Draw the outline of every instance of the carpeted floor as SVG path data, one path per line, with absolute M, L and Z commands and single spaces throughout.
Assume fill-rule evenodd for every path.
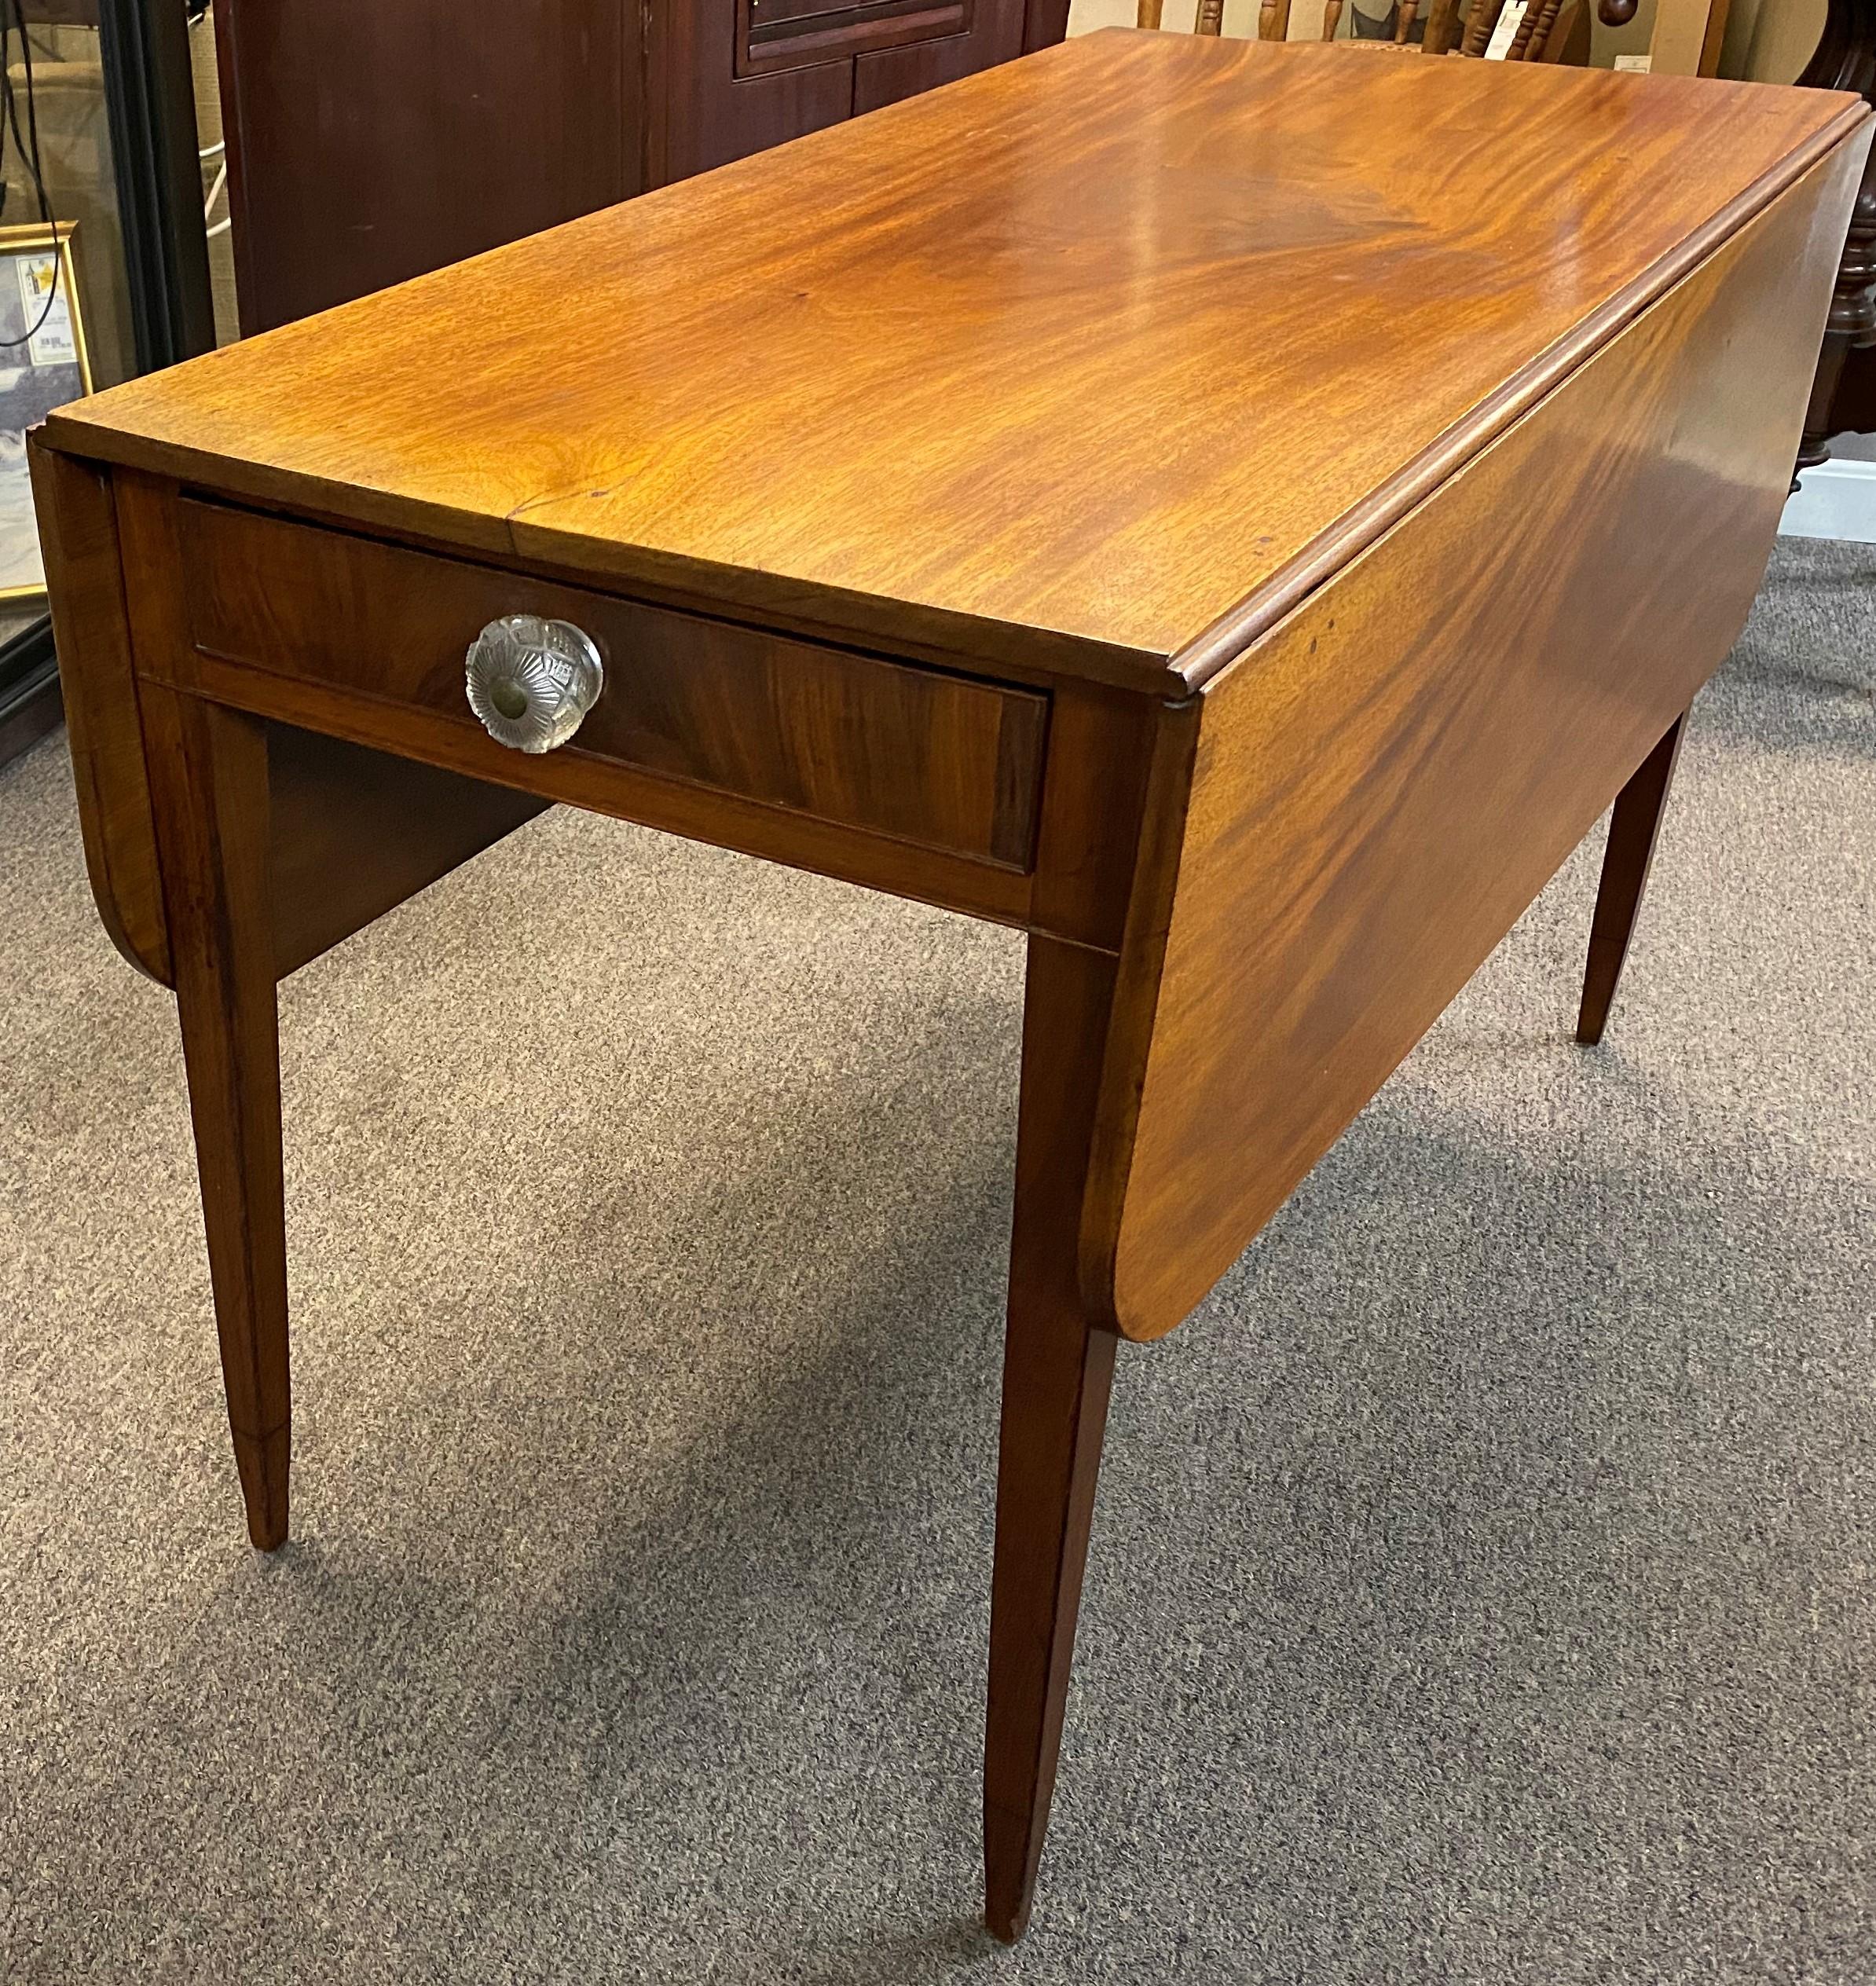
M 1742 649 L 1700 705 L 1643 932 L 1605 1050 L 1568 1043 L 1598 848 L 1581 851 L 1405 1068 L 1182 1333 L 1121 1360 L 1058 1808 L 1035 1930 L 1011 1953 L 976 1932 L 976 1771 L 1021 948 L 1010 934 L 568 812 L 544 820 L 288 984 L 283 1003 L 297 1358 L 296 1541 L 273 1561 L 246 1547 L 225 1438 L 171 1012 L 108 947 L 84 885 L 62 746 L 51 740 L 0 780 L 0 1976 L 10 1981 L 1119 1982 L 1867 1982 L 1876 1977 L 1876 549 L 1786 544 Z

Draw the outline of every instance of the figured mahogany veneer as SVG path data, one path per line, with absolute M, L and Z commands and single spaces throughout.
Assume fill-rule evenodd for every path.
M 503 614 L 529 614 L 573 621 L 596 641 L 607 665 L 606 687 L 565 760 L 600 759 L 1020 870 L 1032 863 L 1047 702 L 1038 693 L 905 665 L 195 501 L 184 501 L 177 519 L 192 647 L 200 654 L 313 680 L 423 711 L 485 740 L 464 698 L 464 655 L 484 625 Z
M 1515 427 L 1211 681 L 1196 730 L 1178 866 L 1143 881 L 1139 916 L 1167 931 L 1163 951 L 1137 952 L 1123 991 L 1151 1016 L 1151 1042 L 1122 1035 L 1110 1049 L 1138 1110 L 1108 1127 L 1115 1226 L 1090 1228 L 1087 1286 L 1129 1336 L 1155 1337 L 1178 1324 L 1377 1090 L 1610 804 L 1614 786 L 1675 724 L 1742 625 L 1764 568 L 1785 492 L 1769 469 L 1802 412 L 1792 330 L 1764 306 L 1783 284 L 1820 282 L 1831 251 L 1812 203 L 1841 197 L 1848 166 L 1838 157 L 1816 169 L 1804 196 L 1759 218 Z
M 178 994 L 231 1417 L 252 1537 L 286 1535 L 290 1427 L 274 979 L 554 800 L 581 805 L 1012 923 L 1029 933 L 992 1604 L 984 1801 L 987 1916 L 1000 1937 L 1021 1932 L 1042 1855 L 1117 1339 L 1159 1337 L 1193 1308 L 1618 794 L 1581 1026 L 1600 1033 L 1633 927 L 1686 709 L 1736 636 L 1771 546 L 1870 122 L 1852 97 L 1518 65 L 1356 59 L 1320 46 L 1098 35 L 56 414 L 32 443 L 93 887 L 118 943 Z M 530 759 L 485 737 L 462 705 L 462 650 L 484 620 L 521 611 L 577 621 L 606 648 L 608 687 L 571 744 Z M 1458 155 L 1496 197 L 1453 199 Z

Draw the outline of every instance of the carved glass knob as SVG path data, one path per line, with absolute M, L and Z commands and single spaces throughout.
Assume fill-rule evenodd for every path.
M 604 687 L 603 660 L 594 640 L 572 623 L 527 614 L 500 617 L 485 626 L 467 652 L 466 684 L 467 702 L 492 738 L 505 746 L 537 755 L 553 749 L 571 739 Z

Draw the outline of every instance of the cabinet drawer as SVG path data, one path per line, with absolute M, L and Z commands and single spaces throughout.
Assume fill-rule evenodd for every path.
M 206 654 L 365 693 L 474 726 L 464 689 L 465 653 L 485 625 L 504 615 L 530 614 L 573 622 L 595 643 L 604 662 L 604 688 L 573 738 L 558 753 L 603 760 L 1021 872 L 1031 867 L 1048 699 L 1036 692 L 874 658 L 188 499 L 179 511 L 193 644 Z

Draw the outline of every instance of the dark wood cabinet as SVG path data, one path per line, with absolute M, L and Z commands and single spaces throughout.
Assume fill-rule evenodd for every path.
M 962 76 L 1062 37 L 1067 0 L 218 0 L 216 24 L 243 330 L 263 330 Z

